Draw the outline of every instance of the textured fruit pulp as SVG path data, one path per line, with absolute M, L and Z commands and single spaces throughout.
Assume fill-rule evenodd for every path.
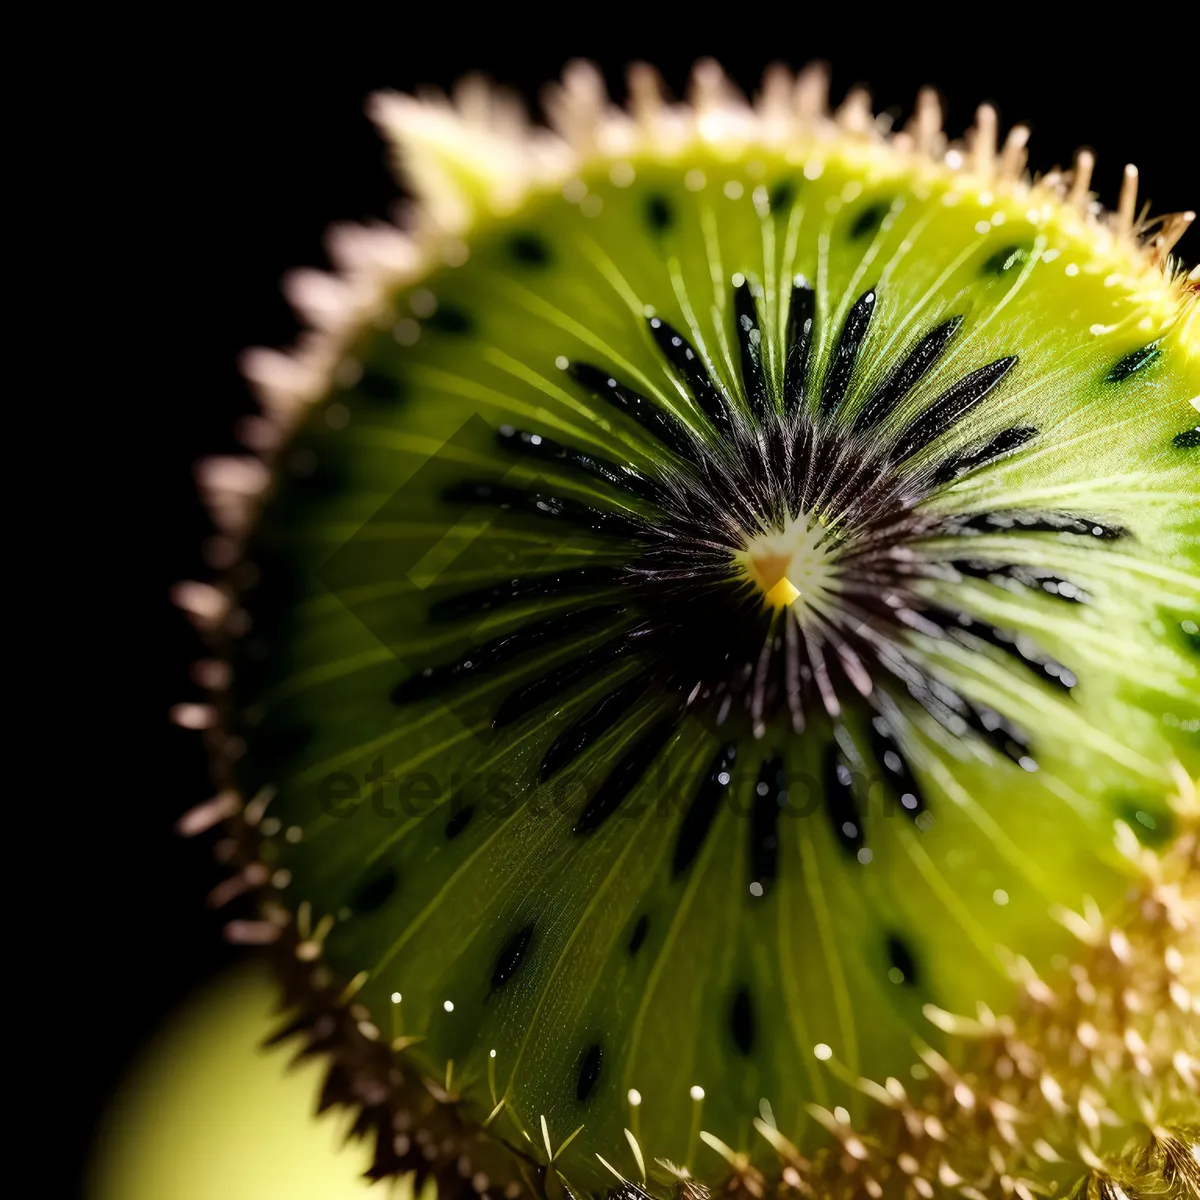
M 768 153 L 738 164 L 699 152 L 670 167 L 636 162 L 618 187 L 603 170 L 475 231 L 465 259 L 396 294 L 299 433 L 255 547 L 265 583 L 247 602 L 263 644 L 248 637 L 237 677 L 250 751 L 239 769 L 246 793 L 273 786 L 265 858 L 290 872 L 285 904 L 309 903 L 327 963 L 349 981 L 382 1038 L 421 1036 L 408 1052 L 437 1080 L 449 1072 L 481 1117 L 505 1100 L 494 1128 L 517 1145 L 546 1125 L 553 1146 L 584 1126 L 560 1161 L 566 1173 L 603 1183 L 594 1152 L 624 1145 L 621 1129 L 634 1126 L 648 1155 L 701 1165 L 715 1152 L 696 1141 L 700 1127 L 753 1154 L 770 1154 L 750 1123 L 765 1114 L 800 1145 L 824 1135 L 803 1106 L 864 1108 L 848 1080 L 909 1073 L 914 1036 L 938 1044 L 922 1005 L 972 1012 L 980 1000 L 1002 1012 L 1012 999 L 1012 954 L 1052 977 L 1071 941 L 1047 915 L 1054 905 L 1112 904 L 1124 883 L 1111 843 L 1114 818 L 1142 810 L 1162 833 L 1169 760 L 1178 754 L 1196 772 L 1197 658 L 1179 624 L 1198 612 L 1196 459 L 1172 447 L 1200 385 L 1200 364 L 1170 325 L 1171 309 L 1095 245 L 1075 216 L 848 149 L 788 162 Z M 538 784 L 537 763 L 556 731 L 637 669 L 626 661 L 498 737 L 489 727 L 497 704 L 515 684 L 604 639 L 602 628 L 520 659 L 444 700 L 398 709 L 388 696 L 411 671 L 446 660 L 571 598 L 515 605 L 459 623 L 430 624 L 431 603 L 511 574 L 621 561 L 605 537 L 446 504 L 444 487 L 497 468 L 496 428 L 508 423 L 649 471 L 662 455 L 638 427 L 580 391 L 562 364 L 590 361 L 686 416 L 691 403 L 661 359 L 644 320 L 655 312 L 689 335 L 727 392 L 742 395 L 730 305 L 735 272 L 761 283 L 766 379 L 779 391 L 790 284 L 802 274 L 816 286 L 819 372 L 853 301 L 874 286 L 879 301 L 849 399 L 865 397 L 921 335 L 949 316 L 964 316 L 963 332 L 913 401 L 1004 354 L 1020 355 L 1012 384 L 949 442 L 1027 421 L 1042 432 L 1030 449 L 969 477 L 931 503 L 952 512 L 1040 505 L 1076 509 L 1129 526 L 1134 536 L 1108 546 L 1060 535 L 981 535 L 970 549 L 1061 571 L 1093 597 L 1080 607 L 972 580 L 953 587 L 954 603 L 1031 635 L 1080 677 L 1072 698 L 1054 697 L 987 658 L 931 647 L 927 658 L 974 695 L 1038 734 L 1035 774 L 918 724 L 906 748 L 927 792 L 929 821 L 919 828 L 881 798 L 868 808 L 870 862 L 847 857 L 820 808 L 822 727 L 742 739 L 732 769 L 732 793 L 749 795 L 766 757 L 783 752 L 799 818 L 780 821 L 778 876 L 768 893 L 755 895 L 744 805 L 725 804 L 687 876 L 674 879 L 669 863 L 680 799 L 693 793 L 725 734 L 700 719 L 684 723 L 623 815 L 586 840 L 570 834 L 583 794 L 656 714 L 651 698 L 572 775 Z M 506 477 L 587 499 L 611 495 L 543 464 L 499 459 Z M 466 781 L 483 788 L 471 823 L 451 840 L 445 830 Z M 519 970 L 494 987 L 502 953 L 532 926 Z M 1157 342 L 1149 364 L 1114 382 L 1114 367 Z M 580 1072 L 600 1045 L 600 1074 L 580 1101 Z M 741 992 L 753 995 L 753 1031 L 736 1030 Z

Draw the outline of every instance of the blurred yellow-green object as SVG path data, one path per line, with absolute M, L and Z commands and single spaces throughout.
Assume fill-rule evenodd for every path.
M 190 1002 L 148 1046 L 120 1089 L 99 1134 L 87 1200 L 397 1200 L 412 1193 L 401 1185 L 370 1184 L 361 1177 L 371 1160 L 367 1144 L 344 1141 L 348 1118 L 343 1112 L 314 1117 L 324 1065 L 310 1061 L 289 1069 L 291 1048 L 261 1049 L 262 1043 L 280 1023 L 274 1008 L 275 993 L 265 972 L 251 967 L 221 979 Z

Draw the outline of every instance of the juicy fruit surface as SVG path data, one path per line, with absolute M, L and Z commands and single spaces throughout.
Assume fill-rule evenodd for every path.
M 269 796 L 263 851 L 305 936 L 363 1007 L 369 1036 L 393 1042 L 507 1140 L 588 1186 L 606 1186 L 597 1153 L 634 1176 L 627 1126 L 650 1156 L 720 1173 L 702 1130 L 764 1161 L 773 1154 L 752 1123 L 774 1125 L 802 1148 L 826 1136 L 809 1105 L 860 1112 L 857 1076 L 907 1075 L 916 1039 L 939 1043 L 921 1009 L 1009 1005 L 1017 955 L 1051 976 L 1070 941 L 1049 912 L 1117 901 L 1126 884 L 1112 829 L 1119 819 L 1149 843 L 1171 837 L 1170 763 L 1198 773 L 1200 478 L 1193 437 L 1200 357 L 1169 309 L 1141 303 L 1137 290 L 1056 217 L 947 178 L 880 174 L 831 152 L 821 163 L 688 161 L 587 177 L 471 234 L 469 252 L 394 298 L 299 430 L 251 551 L 262 578 L 243 598 L 252 623 L 236 662 L 236 728 L 250 748 L 237 767 L 243 794 Z M 929 611 L 969 614 L 966 637 L 918 623 L 880 633 L 923 677 L 866 661 L 860 678 L 830 641 L 831 680 L 807 657 L 803 703 L 787 700 L 787 622 L 812 630 L 813 620 L 730 562 L 728 610 L 707 607 L 686 574 L 630 594 L 620 573 L 658 520 L 653 486 L 692 470 L 630 408 L 673 414 L 698 433 L 695 477 L 734 512 L 705 464 L 721 433 L 705 416 L 704 375 L 734 413 L 784 413 L 798 303 L 813 305 L 801 411 L 846 431 L 932 334 L 954 322 L 939 353 L 857 443 L 896 445 L 941 403 L 910 455 L 926 483 L 957 455 L 960 472 L 909 497 L 930 527 L 888 559 L 942 564 L 907 581 Z M 778 603 L 779 697 L 725 706 L 710 662 L 743 617 L 754 629 Z M 705 369 L 672 362 L 652 318 L 679 331 Z M 580 468 L 560 446 L 636 474 L 633 483 Z M 673 689 L 690 656 L 705 663 L 696 698 Z M 846 488 L 888 468 L 869 456 L 846 464 Z M 630 649 L 620 635 L 647 619 L 667 632 Z M 938 687 L 967 700 L 975 722 L 938 709 Z M 1036 431 L 992 459 L 978 452 L 1009 430 Z M 623 411 L 603 394 L 610 381 L 642 400 Z M 837 511 L 815 502 L 805 515 L 837 531 Z M 835 563 L 824 604 L 844 605 Z M 840 371 L 836 406 L 820 412 Z

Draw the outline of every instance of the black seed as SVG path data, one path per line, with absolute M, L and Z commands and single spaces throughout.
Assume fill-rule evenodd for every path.
M 456 809 L 445 826 L 444 833 L 446 840 L 451 841 L 455 839 L 465 830 L 472 820 L 475 810 L 473 805 L 467 805 Z
M 699 853 L 717 815 L 723 799 L 727 796 L 737 749 L 732 743 L 717 753 L 684 816 L 678 833 L 672 861 L 672 876 L 677 879 L 690 867 Z
M 891 455 L 894 461 L 902 462 L 947 432 L 985 399 L 1016 364 L 1018 360 L 1016 356 L 1008 356 L 970 373 L 932 402 L 927 409 L 910 424 L 900 437 Z
M 700 408 L 724 437 L 730 438 L 732 430 L 726 399 L 714 385 L 703 362 L 689 341 L 669 324 L 658 317 L 651 317 L 648 323 L 655 341 L 664 355 L 683 380 Z
M 951 639 L 968 648 L 973 648 L 972 639 L 986 643 L 1004 652 L 1043 680 L 1069 692 L 1077 684 L 1077 678 L 1067 667 L 1046 655 L 1026 637 L 975 618 L 967 613 L 932 605 L 922 611 L 922 617 L 937 624 Z
M 640 523 L 631 517 L 563 497 L 527 491 L 523 488 L 487 482 L 465 481 L 446 489 L 442 498 L 448 503 L 492 506 L 502 510 L 562 521 L 597 533 L 620 537 L 631 537 L 642 531 Z
M 1034 533 L 1051 532 L 1093 537 L 1099 540 L 1116 540 L 1127 536 L 1127 531 L 1119 526 L 1109 525 L 1088 517 L 1059 511 L 1000 510 L 995 512 L 947 518 L 947 532 L 979 532 L 992 533 L 1001 532 Z
M 739 346 L 742 375 L 750 410 L 760 421 L 766 418 L 770 409 L 762 363 L 763 345 L 755 298 L 747 281 L 743 281 L 734 291 L 735 326 Z
M 496 991 L 510 981 L 522 965 L 531 942 L 535 926 L 531 923 L 523 927 L 510 937 L 497 956 L 491 976 L 491 991 Z
M 860 240 L 877 231 L 890 211 L 891 201 L 878 201 L 865 208 L 856 215 L 852 221 L 849 232 L 850 240 Z
M 649 922 L 649 916 L 643 913 L 639 917 L 632 932 L 628 943 L 627 950 L 630 957 L 635 956 L 644 942 L 648 932 Z
M 922 338 L 903 363 L 890 377 L 864 404 L 856 416 L 853 426 L 854 431 L 861 434 L 869 432 L 890 415 L 897 405 L 932 368 L 957 333 L 963 322 L 962 316 L 956 316 L 942 323 Z
M 353 390 L 374 402 L 392 402 L 400 400 L 403 394 L 403 383 L 368 363 L 363 369 L 360 377 Z
M 1186 618 L 1178 623 L 1178 627 L 1184 645 L 1191 653 L 1200 655 L 1200 621 L 1190 618 Z
M 1115 803 L 1115 811 L 1129 827 L 1143 845 L 1158 849 L 1170 841 L 1175 833 L 1175 821 L 1170 811 L 1160 807 L 1161 802 L 1155 799 L 1134 797 L 1123 797 Z
M 1007 564 L 974 559 L 955 559 L 949 565 L 964 576 L 982 579 L 1013 591 L 1009 583 L 1015 583 L 1021 587 L 1043 592 L 1065 602 L 1074 603 L 1087 603 L 1090 599 L 1089 595 L 1075 583 L 1056 573 L 1044 568 L 1028 566 L 1024 564 Z
M 780 214 L 790 209 L 794 202 L 797 192 L 796 184 L 790 180 L 782 180 L 773 185 L 769 194 L 769 204 L 772 214 Z
M 1037 436 L 1038 431 L 1035 427 L 1020 426 L 1003 430 L 981 446 L 972 447 L 954 453 L 936 467 L 931 478 L 931 487 L 943 486 L 982 466 L 990 464 L 1016 451 Z
M 651 482 L 630 467 L 615 463 L 601 456 L 573 449 L 541 434 L 517 429 L 506 424 L 498 429 L 497 438 L 504 449 L 539 461 L 554 463 L 580 472 L 643 498 L 653 499 L 658 491 Z
M 430 605 L 429 620 L 440 623 L 487 612 L 524 600 L 550 598 L 574 591 L 595 590 L 617 586 L 621 577 L 620 571 L 611 567 L 579 567 L 549 574 L 522 576 L 498 584 L 445 598 Z
M 1037 769 L 1037 765 L 1032 756 L 1030 744 L 1024 735 L 1010 722 L 999 713 L 986 705 L 969 703 L 964 700 L 965 717 L 970 728 L 983 740 L 1027 771 Z
M 513 259 L 525 265 L 541 267 L 551 263 L 552 255 L 548 245 L 540 236 L 530 233 L 518 233 L 509 238 L 508 249 Z
M 769 893 L 778 874 L 778 831 L 780 811 L 786 800 L 786 781 L 783 777 L 784 762 L 780 756 L 763 763 L 758 776 L 751 812 L 749 854 L 749 873 L 752 881 L 760 884 L 764 898 Z
M 822 391 L 820 406 L 821 414 L 827 418 L 836 415 L 845 397 L 857 359 L 858 353 L 867 333 L 876 301 L 876 292 L 872 289 L 864 293 L 850 309 L 835 348 Z
M 398 883 L 396 870 L 389 868 L 360 887 L 351 900 L 350 907 L 354 912 L 369 913 L 377 911 L 389 900 L 395 891 Z
M 798 412 L 804 401 L 807 385 L 808 366 L 813 339 L 815 314 L 815 292 L 811 284 L 802 277 L 797 277 L 793 284 L 789 309 L 787 333 L 788 355 L 785 369 L 784 400 L 786 413 L 790 416 Z
M 491 640 L 471 650 L 452 662 L 424 669 L 406 679 L 393 690 L 391 698 L 394 704 L 400 705 L 428 698 L 466 679 L 470 679 L 531 649 L 575 634 L 624 612 L 619 606 L 607 605 L 584 608 L 531 622 L 513 632 Z
M 643 673 L 603 697 L 582 716 L 556 738 L 544 756 L 540 768 L 540 779 L 547 780 L 564 767 L 575 761 L 583 752 L 623 719 L 642 696 L 646 694 L 650 684 L 650 674 Z
M 852 854 L 862 847 L 865 839 L 861 819 L 853 792 L 853 777 L 849 766 L 842 757 L 835 743 L 831 742 L 826 749 L 822 780 L 826 813 L 836 838 L 844 849 Z
M 1000 248 L 991 255 L 984 264 L 981 273 L 1000 276 L 1028 261 L 1032 250 L 1028 245 L 1011 244 Z
M 622 757 L 612 769 L 584 808 L 572 829 L 576 836 L 586 836 L 595 832 L 614 814 L 653 763 L 674 732 L 679 722 L 679 714 L 673 713 L 650 728 Z
M 641 425 L 646 431 L 680 456 L 691 461 L 698 461 L 697 452 L 689 431 L 677 418 L 657 406 L 653 401 L 622 385 L 612 376 L 586 363 L 572 363 L 569 368 L 570 375 L 595 397 L 609 403 Z
M 1200 427 L 1196 427 L 1181 432 L 1174 437 L 1172 441 L 1173 446 L 1180 449 L 1194 449 L 1200 446 Z
M 600 1076 L 602 1061 L 602 1049 L 600 1043 L 594 1043 L 585 1051 L 576 1086 L 576 1099 L 580 1102 L 585 1102 L 592 1092 Z
M 730 1030 L 735 1046 L 743 1056 L 750 1056 L 754 1046 L 755 1024 L 752 998 L 748 988 L 742 985 L 735 994 L 730 1009 Z
M 652 234 L 660 235 L 673 225 L 675 217 L 673 207 L 663 195 L 656 193 L 647 197 L 645 204 L 645 217 Z
M 959 738 L 970 732 L 1029 772 L 1039 768 L 1031 755 L 1029 743 L 1018 729 L 1001 714 L 983 704 L 970 702 L 946 683 L 932 675 L 895 647 L 878 655 L 878 664 L 904 683 L 910 696 L 949 732 Z
M 895 934 L 890 934 L 887 939 L 886 947 L 888 959 L 891 966 L 901 972 L 903 976 L 903 984 L 913 987 L 917 981 L 917 970 L 914 958 L 909 948 L 903 939 Z
M 985 705 L 972 703 L 940 683 L 935 683 L 937 699 L 957 706 L 955 710 L 971 731 L 996 750 L 1024 769 L 1036 768 L 1027 739 L 1001 714 Z
M 1123 382 L 1136 373 L 1145 369 L 1158 359 L 1162 352 L 1157 343 L 1153 343 L 1132 352 L 1116 362 L 1106 377 L 1106 382 L 1113 383 L 1119 383 Z
M 579 656 L 520 687 L 505 697 L 493 718 L 493 729 L 503 728 L 521 719 L 574 684 L 599 670 L 611 667 L 615 659 L 632 649 L 632 642 L 623 634 Z
M 471 332 L 474 326 L 473 320 L 466 312 L 453 306 L 441 303 L 435 312 L 425 319 L 425 324 L 439 332 L 454 335 L 465 335 Z
M 900 750 L 899 744 L 886 720 L 882 717 L 874 717 L 868 730 L 871 752 L 886 787 L 909 818 L 915 820 L 926 808 L 923 792 Z

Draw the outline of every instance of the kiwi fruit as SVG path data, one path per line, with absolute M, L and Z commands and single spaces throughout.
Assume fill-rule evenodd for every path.
M 451 1195 L 687 1195 L 1136 1197 L 1197 1187 L 1198 777 L 1200 770 L 1200 277 L 1170 255 L 1194 214 L 1148 218 L 1131 167 L 1112 213 L 1091 196 L 1092 156 L 1036 180 L 1026 174 L 1025 128 L 1001 136 L 989 106 L 960 143 L 946 138 L 935 94 L 924 90 L 906 127 L 889 130 L 860 90 L 829 111 L 824 72 L 771 70 L 751 103 L 708 61 L 696 67 L 689 104 L 669 102 L 648 67 L 631 71 L 629 109 L 614 106 L 591 67 L 574 64 L 546 98 L 549 127 L 530 127 L 512 99 L 472 80 L 449 99 L 378 95 L 371 108 L 413 196 L 400 224 L 332 230 L 333 273 L 298 273 L 287 290 L 311 329 L 293 351 L 247 356 L 264 408 L 244 429 L 247 456 L 201 463 L 199 481 L 219 524 L 215 582 L 182 585 L 177 598 L 212 638 L 208 695 L 176 713 L 210 738 L 221 792 L 185 825 L 224 823 L 229 895 L 254 892 L 258 908 L 230 919 L 232 938 L 272 944 L 304 1048 L 328 1055 L 327 1099 L 355 1106 L 379 1176 L 415 1172 Z

